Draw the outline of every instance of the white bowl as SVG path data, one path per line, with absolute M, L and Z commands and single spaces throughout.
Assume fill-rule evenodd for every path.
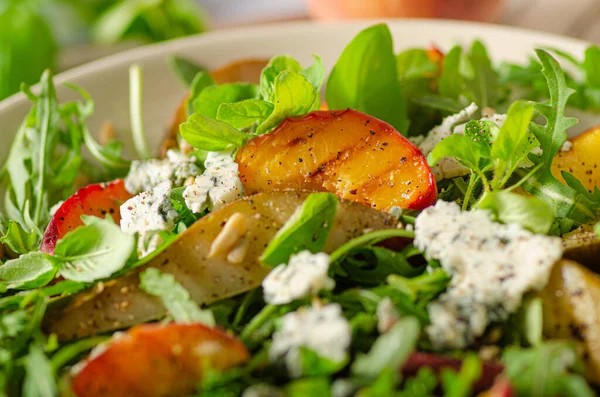
M 186 90 L 168 68 L 167 59 L 169 55 L 177 54 L 192 59 L 209 68 L 214 68 L 234 60 L 251 57 L 268 57 L 278 54 L 290 54 L 306 64 L 312 62 L 311 53 L 320 54 L 327 68 L 331 68 L 343 49 L 358 31 L 379 21 L 368 20 L 326 24 L 306 22 L 285 23 L 213 32 L 197 36 L 139 48 L 89 63 L 58 75 L 55 79 L 60 100 L 71 100 L 77 97 L 71 90 L 60 85 L 66 82 L 76 83 L 88 91 L 96 102 L 96 113 L 89 121 L 90 130 L 95 132 L 104 121 L 111 120 L 121 132 L 129 131 L 128 69 L 131 64 L 138 63 L 143 67 L 144 95 L 144 122 L 148 138 L 153 148 L 157 147 L 166 126 Z M 397 50 L 413 47 L 425 47 L 434 44 L 444 50 L 456 43 L 468 44 L 474 39 L 480 39 L 486 44 L 493 59 L 520 62 L 526 61 L 536 47 L 553 47 L 562 49 L 580 57 L 588 43 L 570 38 L 520 29 L 487 24 L 438 20 L 414 19 L 382 21 L 389 24 Z M 24 116 L 30 107 L 30 102 L 20 93 L 0 102 L 0 132 L 4 142 L 0 147 L 0 159 L 4 162 L 14 135 Z M 127 142 L 127 136 L 121 136 Z

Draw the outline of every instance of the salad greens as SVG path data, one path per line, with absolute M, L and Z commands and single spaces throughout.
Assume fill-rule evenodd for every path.
M 469 396 L 479 392 L 492 364 L 500 368 L 495 387 L 524 396 L 592 396 L 580 345 L 574 341 L 548 340 L 543 332 L 546 303 L 532 292 L 506 324 L 495 323 L 467 350 L 436 352 L 427 330 L 434 318 L 428 307 L 455 284 L 442 262 L 425 255 L 416 238 L 418 211 L 390 211 L 391 229 L 365 229 L 327 255 L 322 254 L 338 216 L 339 201 L 332 192 L 311 192 L 261 252 L 264 270 L 290 270 L 292 255 L 304 254 L 310 259 L 299 268 L 315 272 L 314 283 L 329 281 L 330 288 L 308 288 L 312 292 L 283 304 L 268 304 L 261 287 L 199 307 L 188 280 L 155 267 L 139 270 L 139 289 L 163 304 L 167 314 L 162 324 L 180 323 L 222 328 L 242 341 L 251 358 L 232 369 L 204 368 L 194 395 L 350 396 Z M 600 111 L 600 82 L 595 73 L 600 64 L 600 49 L 590 46 L 582 62 L 558 50 L 538 50 L 528 65 L 493 65 L 484 44 L 476 40 L 468 49 L 457 45 L 445 54 L 436 49 L 408 49 L 396 55 L 388 26 L 379 24 L 360 32 L 342 53 L 327 80 L 324 98 L 329 109 L 354 108 L 384 120 L 416 141 L 445 119 L 473 103 L 480 107 L 435 145 L 426 158 L 431 167 L 451 158 L 465 173 L 438 181 L 438 198 L 462 204 L 463 210 L 488 210 L 495 222 L 517 224 L 533 233 L 560 235 L 600 218 L 600 190 L 589 191 L 571 173 L 563 172 L 564 184 L 553 175 L 551 166 L 576 119 L 567 116 L 570 107 Z M 196 185 L 196 176 L 172 187 L 160 202 L 157 220 L 168 225 L 167 230 L 151 230 L 144 236 L 126 233 L 111 219 L 82 215 L 82 224 L 58 238 L 53 255 L 38 251 L 52 208 L 78 189 L 83 175 L 90 181 L 105 181 L 126 176 L 131 162 L 123 158 L 119 142 L 97 142 L 85 125 L 95 106 L 86 91 L 73 86 L 83 100 L 59 104 L 50 71 L 43 73 L 38 94 L 23 86 L 33 105 L 16 136 L 1 175 L 6 192 L 0 224 L 2 255 L 0 269 L 0 396 L 54 396 L 70 393 L 71 369 L 90 350 L 110 339 L 102 335 L 69 343 L 41 330 L 46 308 L 62 304 L 61 299 L 90 287 L 101 289 L 116 278 L 150 261 L 201 218 L 211 216 L 204 206 L 199 214 L 188 209 L 189 185 Z M 225 174 L 236 151 L 256 136 L 269 133 L 290 116 L 302 116 L 321 108 L 321 93 L 327 73 L 319 55 L 307 69 L 288 54 L 273 57 L 261 73 L 259 84 L 237 83 L 217 84 L 206 70 L 181 57 L 170 61 L 191 94 L 187 101 L 189 116 L 180 127 L 181 137 L 195 149 L 186 155 L 207 179 L 206 196 L 212 187 L 228 186 Z M 297 328 L 343 329 L 350 335 L 341 360 L 302 344 L 289 349 L 283 359 L 273 357 L 270 350 L 292 316 L 299 316 Z M 141 69 L 131 68 L 131 125 L 139 162 L 149 157 L 141 109 Z M 120 17 L 118 31 L 99 33 L 111 40 L 139 28 L 140 20 L 153 14 L 145 1 L 115 6 L 107 12 Z M 247 223 L 255 221 L 238 212 L 236 227 L 224 221 L 216 239 L 244 252 Z M 138 242 L 158 238 L 158 248 L 146 257 L 138 258 Z M 555 57 L 565 60 L 583 73 L 579 80 L 564 72 Z M 277 281 L 292 289 L 306 280 L 283 273 Z M 427 358 L 416 372 L 405 371 L 417 352 Z M 507 113 L 500 123 L 488 114 Z M 330 326 L 310 324 L 311 315 Z M 209 160 L 221 162 L 208 174 Z M 158 2 L 165 12 L 173 1 Z M 489 361 L 477 356 L 493 351 Z M 331 338 L 326 349 L 341 341 Z M 317 333 L 311 342 L 328 337 Z M 462 133 L 451 133 L 460 124 Z M 218 277 L 205 282 L 221 283 Z M 600 237 L 600 223 L 594 229 Z

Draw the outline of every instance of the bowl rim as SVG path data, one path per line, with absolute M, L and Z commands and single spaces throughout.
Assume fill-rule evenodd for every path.
M 270 23 L 258 25 L 236 27 L 212 31 L 157 43 L 143 45 L 139 47 L 122 51 L 93 60 L 59 73 L 54 76 L 55 85 L 60 85 L 72 80 L 96 73 L 106 68 L 133 64 L 142 60 L 159 56 L 162 54 L 179 52 L 191 46 L 198 46 L 205 42 L 226 42 L 235 40 L 241 36 L 262 36 L 274 31 L 283 34 L 310 29 L 358 29 L 380 23 L 385 23 L 389 25 L 428 25 L 432 24 L 448 29 L 470 29 L 479 31 L 481 36 L 497 33 L 510 33 L 520 35 L 527 35 L 540 41 L 554 41 L 557 47 L 589 46 L 591 42 L 576 38 L 531 29 L 493 23 L 444 19 L 418 18 L 396 18 L 372 19 L 368 18 L 338 21 L 294 21 Z M 18 92 L 0 101 L 0 112 L 10 111 L 11 107 L 16 106 L 28 99 L 23 93 Z M 35 91 L 38 85 L 36 84 L 31 87 Z

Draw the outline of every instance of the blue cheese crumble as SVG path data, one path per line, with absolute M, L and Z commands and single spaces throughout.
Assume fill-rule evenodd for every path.
M 202 175 L 195 177 L 193 183 L 187 186 L 183 193 L 186 206 L 194 213 L 200 213 L 206 209 L 214 210 L 219 208 L 242 197 L 244 192 L 243 186 L 239 177 L 238 164 L 234 161 L 230 152 L 210 152 L 205 162 L 205 171 Z
M 155 232 L 173 229 L 178 214 L 171 202 L 170 197 L 172 181 L 164 181 L 150 191 L 140 193 L 127 201 L 120 207 L 121 219 L 121 228 L 124 232 L 132 234 L 139 233 L 138 248 L 138 252 L 140 256 L 144 256 L 153 251 L 160 243 L 160 237 Z
M 447 290 L 428 306 L 431 324 L 426 331 L 434 347 L 439 350 L 465 348 L 484 332 L 489 323 L 505 320 L 520 307 L 523 295 L 529 291 L 541 289 L 547 284 L 552 266 L 563 256 L 561 238 L 533 234 L 517 224 L 501 224 L 493 222 L 487 210 L 462 211 L 456 203 L 450 203 L 439 200 L 434 207 L 426 208 L 416 219 L 414 245 L 424 253 L 427 259 L 436 259 L 452 278 Z
M 411 139 L 419 148 L 425 156 L 428 156 L 438 143 L 452 134 L 464 134 L 465 125 L 478 109 L 478 107 L 475 103 L 471 103 L 468 107 L 462 110 L 458 113 L 444 118 L 441 124 L 433 128 L 426 136 L 413 138 Z M 469 173 L 469 169 L 465 167 L 452 158 L 442 158 L 436 166 L 430 167 L 437 181 L 444 179 L 466 175 Z M 492 114 L 483 117 L 481 120 L 490 121 L 494 122 L 498 127 L 502 126 L 506 118 L 505 114 Z
M 277 305 L 288 304 L 295 300 L 318 294 L 320 290 L 332 290 L 335 286 L 335 281 L 328 276 L 329 263 L 330 261 L 329 255 L 322 253 L 313 254 L 309 251 L 303 251 L 291 257 L 287 265 L 282 264 L 276 267 L 267 275 L 262 284 L 264 294 L 264 298 L 267 303 Z
M 326 358 L 337 363 L 346 359 L 351 341 L 352 330 L 348 320 L 343 316 L 341 306 L 337 304 L 328 304 L 323 306 L 314 305 L 310 308 L 303 308 L 285 315 L 281 319 L 281 328 L 273 334 L 273 340 L 268 352 L 270 360 L 274 362 L 283 359 L 289 374 L 293 377 L 302 377 L 302 366 L 300 352 L 300 347 L 308 348 L 321 357 Z
M 189 157 L 185 154 L 179 151 L 173 150 L 168 150 L 166 159 L 153 159 L 141 161 L 133 161 L 129 172 L 125 179 L 125 187 L 127 191 L 133 194 L 149 191 L 162 182 L 167 181 L 172 181 L 173 186 L 181 186 L 189 178 L 201 174 L 201 170 L 195 163 L 195 157 Z

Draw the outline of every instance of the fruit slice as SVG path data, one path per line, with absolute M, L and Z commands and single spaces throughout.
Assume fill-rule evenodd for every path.
M 238 152 L 236 160 L 239 164 L 240 176 L 248 194 L 264 191 L 289 189 L 333 192 L 342 198 L 369 205 L 380 210 L 388 210 L 394 206 L 413 209 L 422 209 L 434 203 L 437 192 L 434 177 L 423 155 L 417 148 L 390 125 L 380 120 L 355 110 L 348 109 L 341 111 L 316 111 L 306 116 L 287 119 L 272 132 L 252 139 Z
M 568 151 L 559 151 L 555 157 L 552 164 L 552 172 L 559 180 L 563 180 L 561 173 L 563 170 L 573 174 L 588 190 L 593 193 L 595 187 L 600 188 L 600 157 L 598 154 L 600 151 L 600 126 L 596 126 L 569 140 L 572 146 Z
M 54 249 L 57 241 L 70 231 L 82 225 L 81 215 L 88 215 L 100 217 L 105 217 L 110 214 L 115 222 L 119 224 L 120 218 L 119 206 L 133 196 L 125 189 L 124 179 L 119 179 L 112 182 L 89 185 L 80 189 L 63 203 L 55 213 L 46 230 L 42 240 L 41 251 L 50 254 L 54 253 Z
M 121 397 L 150 397 L 183 396 L 192 393 L 201 380 L 206 369 L 223 370 L 242 364 L 250 357 L 246 349 L 239 340 L 226 334 L 222 331 L 199 324 L 180 324 L 173 323 L 166 325 L 153 324 L 137 326 L 117 337 L 98 354 L 92 354 L 88 361 L 82 362 L 71 383 L 72 390 L 79 397 L 98 397 L 102 396 Z

